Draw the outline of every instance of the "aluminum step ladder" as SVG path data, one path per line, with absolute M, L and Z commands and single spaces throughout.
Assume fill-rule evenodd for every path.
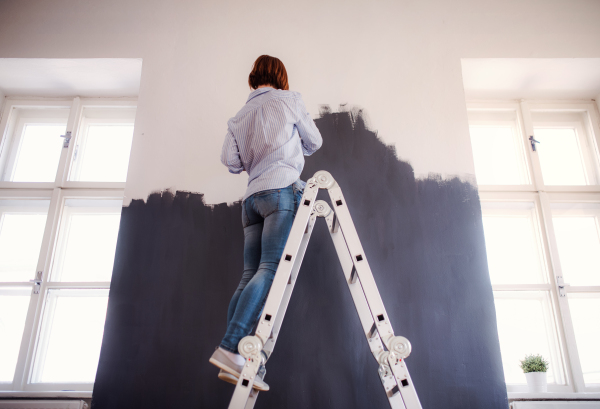
M 418 409 L 422 408 L 405 362 L 411 351 L 410 341 L 401 336 L 395 336 L 344 198 L 341 189 L 331 174 L 325 171 L 319 171 L 308 181 L 261 316 L 254 335 L 243 338 L 238 345 L 239 352 L 246 360 L 228 409 L 253 409 L 259 392 L 253 389 L 254 381 L 258 375 L 262 380 L 266 372 L 264 365 L 273 351 L 307 246 L 317 217 L 325 218 L 364 331 L 370 350 L 379 364 L 378 373 L 391 407 L 395 409 Z M 327 188 L 334 210 L 324 201 L 316 201 L 318 190 Z

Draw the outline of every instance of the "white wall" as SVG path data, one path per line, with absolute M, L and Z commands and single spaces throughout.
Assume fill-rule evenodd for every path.
M 341 103 L 366 108 L 371 124 L 385 142 L 395 144 L 400 157 L 410 161 L 419 175 L 431 172 L 469 177 L 473 172 L 461 74 L 461 58 L 533 58 L 600 57 L 600 1 L 589 0 L 484 1 L 480 0 L 374 1 L 323 0 L 197 1 L 105 0 L 100 2 L 3 0 L 0 15 L 0 57 L 45 58 L 143 58 L 139 103 L 126 195 L 130 198 L 145 198 L 150 191 L 167 188 L 205 192 L 208 202 L 234 201 L 244 193 L 245 177 L 230 175 L 218 160 L 227 120 L 243 105 L 249 92 L 246 83 L 251 64 L 259 54 L 274 54 L 286 64 L 292 89 L 302 92 L 312 115 L 317 116 L 319 104 L 330 104 L 334 109 Z
M 5 100 L 5 95 L 1 89 L 0 90 L 0 121 L 1 121 L 3 113 L 3 111 Z

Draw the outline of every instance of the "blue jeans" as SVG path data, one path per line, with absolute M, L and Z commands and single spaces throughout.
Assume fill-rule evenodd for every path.
M 227 331 L 219 347 L 238 354 L 238 343 L 243 337 L 250 335 L 260 316 L 276 272 L 303 193 L 299 183 L 295 183 L 285 188 L 268 190 L 255 193 L 242 202 L 242 220 L 244 231 L 244 271 L 240 282 L 230 302 L 227 319 Z

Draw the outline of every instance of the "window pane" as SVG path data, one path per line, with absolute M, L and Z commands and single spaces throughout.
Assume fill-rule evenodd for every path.
M 492 284 L 522 284 L 541 283 L 545 282 L 543 264 L 541 255 L 538 235 L 536 231 L 533 219 L 534 211 L 511 212 L 503 215 L 499 212 L 492 213 L 486 208 L 486 204 L 482 202 L 483 209 L 483 222 L 489 271 Z
M 31 287 L 15 288 L 0 288 L 0 382 L 13 382 L 14 374 L 16 366 L 30 299 Z
M 535 137 L 540 143 L 536 145 L 539 156 L 544 183 L 548 185 L 587 185 L 581 148 L 574 128 L 534 128 Z
M 497 126 L 470 126 L 470 132 L 473 151 L 477 183 L 481 185 L 496 185 L 500 184 L 513 185 L 524 184 L 528 183 L 523 171 L 524 167 L 521 158 L 518 138 L 513 127 L 507 126 L 503 127 Z
M 576 341 L 584 378 L 585 384 L 600 384 L 600 354 L 597 349 L 600 344 L 600 294 L 588 295 L 570 293 L 569 296 L 569 303 L 574 329 Z
M 36 270 L 47 217 L 48 201 L 36 200 L 0 200 L 0 282 L 26 282 L 35 277 Z
M 52 281 L 110 281 L 112 274 L 113 263 L 119 227 L 122 200 L 67 200 L 63 215 L 63 221 L 60 234 L 56 269 L 53 273 Z
M 36 357 L 33 382 L 56 382 L 89 383 L 94 382 L 97 368 L 104 327 L 108 297 L 108 290 L 92 290 L 50 289 L 48 293 L 43 320 L 44 324 Z
M 133 125 L 90 125 L 87 129 L 87 134 L 83 136 L 82 142 L 79 144 L 76 158 L 74 163 L 76 170 L 73 176 L 73 180 L 90 181 L 125 182 L 126 180 L 130 152 L 133 134 Z
M 562 268 L 564 281 L 572 285 L 600 285 L 600 240 L 597 221 L 596 217 L 591 216 L 585 217 L 553 217 L 553 223 L 559 252 L 560 262 Z
M 12 181 L 25 182 L 53 182 L 55 179 L 60 158 L 62 148 L 64 141 L 60 136 L 65 134 L 66 129 L 66 125 L 43 125 L 29 124 L 25 126 L 18 153 L 13 177 Z
M 561 375 L 556 338 L 554 328 L 548 292 L 541 291 L 537 292 L 495 292 L 496 313 L 499 339 L 506 383 L 526 384 L 525 377 L 520 367 L 520 362 L 527 354 L 540 354 L 551 363 L 547 372 L 549 383 L 561 383 Z

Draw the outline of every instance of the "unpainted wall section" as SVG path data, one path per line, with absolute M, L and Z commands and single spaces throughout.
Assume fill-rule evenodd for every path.
M 207 203 L 233 202 L 244 192 L 245 178 L 230 175 L 218 159 L 227 121 L 245 102 L 248 92 L 246 81 L 253 59 L 264 53 L 280 57 L 287 66 L 292 89 L 303 94 L 310 112 L 316 117 L 320 104 L 361 106 L 369 112 L 369 122 L 385 142 L 396 146 L 399 157 L 410 162 L 419 177 L 434 172 L 446 177 L 457 175 L 468 181 L 474 174 L 462 86 L 460 58 L 470 57 L 561 58 L 600 56 L 600 27 L 597 23 L 600 2 L 592 0 L 553 0 L 509 1 L 443 0 L 324 1 L 315 0 L 293 1 L 265 0 L 259 4 L 234 0 L 216 1 L 108 0 L 100 2 L 72 0 L 39 1 L 27 0 L 3 0 L 0 16 L 0 57 L 73 58 L 143 58 L 143 69 L 126 200 L 146 198 L 150 192 L 168 187 L 205 193 Z

